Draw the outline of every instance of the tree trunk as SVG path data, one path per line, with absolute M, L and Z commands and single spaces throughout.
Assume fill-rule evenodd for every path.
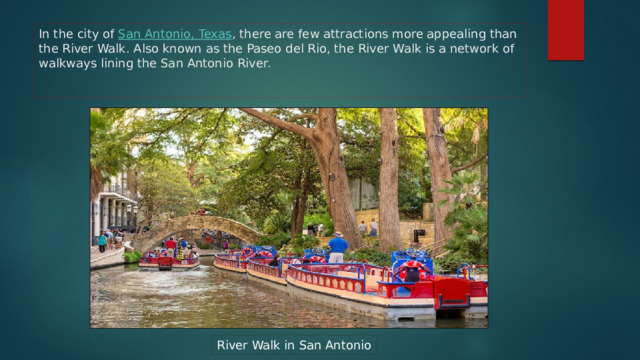
M 363 242 L 357 231 L 355 213 L 351 199 L 346 170 L 341 160 L 341 153 L 336 120 L 337 112 L 335 108 L 320 108 L 317 114 L 306 114 L 301 116 L 315 119 L 315 128 L 309 128 L 268 115 L 251 108 L 239 108 L 244 112 L 270 124 L 304 137 L 310 144 L 314 152 L 319 169 L 329 208 L 336 230 L 341 231 L 349 245 L 353 249 L 361 247 Z
M 401 250 L 402 246 L 400 237 L 398 203 L 398 147 L 397 116 L 395 108 L 380 108 L 381 138 L 381 157 L 380 180 L 379 229 L 379 248 L 381 252 L 388 253 L 393 250 Z
M 304 228 L 304 216 L 306 212 L 306 204 L 308 199 L 309 191 L 310 193 L 311 182 L 310 178 L 311 174 L 309 169 L 304 171 L 304 176 L 302 186 L 300 198 L 298 205 L 299 208 L 296 221 L 300 234 Z
M 300 208 L 300 194 L 296 195 L 292 204 L 291 221 L 291 238 L 293 239 L 296 234 L 300 234 L 302 231 L 302 227 L 297 221 Z M 302 174 L 300 174 L 296 179 L 293 190 L 297 192 L 301 190 Z
M 451 230 L 445 226 L 444 221 L 446 216 L 450 211 L 450 206 L 448 202 L 441 206 L 440 203 L 445 200 L 451 200 L 448 195 L 439 191 L 441 189 L 451 187 L 443 180 L 451 180 L 451 170 L 448 158 L 448 154 L 444 134 L 444 130 L 440 121 L 440 108 L 424 108 L 423 111 L 428 153 L 432 182 L 432 191 L 434 206 L 435 242 L 437 242 L 447 238 L 450 234 Z

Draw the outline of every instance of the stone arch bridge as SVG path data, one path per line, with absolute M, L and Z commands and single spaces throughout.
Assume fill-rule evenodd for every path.
M 163 240 L 176 233 L 187 230 L 204 229 L 211 229 L 220 230 L 230 234 L 249 243 L 256 243 L 264 234 L 260 233 L 249 227 L 236 221 L 224 218 L 212 216 L 197 216 L 185 216 L 172 219 L 157 225 L 145 233 L 135 235 L 133 243 L 133 247 L 141 251 L 146 251 L 159 245 Z

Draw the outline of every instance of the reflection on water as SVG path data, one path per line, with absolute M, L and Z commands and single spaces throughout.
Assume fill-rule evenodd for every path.
M 137 266 L 114 267 L 91 272 L 91 327 L 100 328 L 376 328 L 399 327 L 406 328 L 445 327 L 449 328 L 472 327 L 487 327 L 487 319 L 441 319 L 426 321 L 400 322 L 377 319 L 309 302 L 291 299 L 286 292 L 242 279 L 241 275 L 219 270 L 211 266 L 212 258 L 202 258 L 200 270 L 181 272 L 138 271 Z

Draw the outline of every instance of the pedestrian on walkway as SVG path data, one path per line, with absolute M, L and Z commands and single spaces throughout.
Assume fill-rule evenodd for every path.
M 359 226 L 359 229 L 360 233 L 363 238 L 366 236 L 367 228 L 367 226 L 363 220 Z
M 98 244 L 100 253 L 104 253 L 106 250 L 107 238 L 104 231 L 102 231 L 98 241 Z
M 111 232 L 108 228 L 105 233 L 105 234 L 107 238 L 107 244 L 109 249 L 112 249 L 113 247 L 113 240 L 114 236 L 113 232 Z
M 310 222 L 308 223 L 307 234 L 310 236 L 314 236 L 315 234 L 315 230 L 314 226 L 312 222 Z
M 369 235 L 371 237 L 377 237 L 378 224 L 376 223 L 375 218 L 372 218 L 371 220 L 370 227 L 371 229 Z
M 229 244 L 228 240 L 225 240 L 224 247 L 225 254 L 226 253 L 230 252 L 229 251 Z

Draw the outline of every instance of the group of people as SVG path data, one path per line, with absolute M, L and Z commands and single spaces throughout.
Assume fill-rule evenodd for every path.
M 107 248 L 112 249 L 115 247 L 115 249 L 119 249 L 123 246 L 124 232 L 118 229 L 113 230 L 108 229 L 102 231 L 98 240 L 99 252 L 104 253 Z
M 307 235 L 312 236 L 322 236 L 323 233 L 325 228 L 324 224 L 320 223 L 317 227 L 317 231 L 316 233 L 316 229 L 313 223 L 311 222 L 308 223 L 307 231 Z
M 197 246 L 195 242 L 191 245 L 183 238 L 179 238 L 178 242 L 172 238 L 167 239 L 169 240 L 164 241 L 160 250 L 155 250 L 149 253 L 149 257 L 172 257 L 180 261 L 184 259 L 193 259 L 198 257 L 198 250 Z
M 378 224 L 376 223 L 375 218 L 372 218 L 369 227 L 370 225 L 370 230 L 368 234 L 371 237 L 377 237 Z M 363 238 L 367 235 L 367 226 L 363 220 L 360 225 L 358 227 L 360 233 Z
M 365 221 L 362 221 L 358 228 L 359 231 L 362 237 L 368 236 L 373 237 L 377 237 L 378 225 L 375 219 L 376 218 L 372 218 L 370 222 L 369 227 L 365 224 Z M 311 236 L 316 236 L 314 235 L 322 236 L 325 228 L 321 222 L 317 228 L 317 234 L 316 229 L 313 223 L 309 222 L 307 229 L 307 234 Z

